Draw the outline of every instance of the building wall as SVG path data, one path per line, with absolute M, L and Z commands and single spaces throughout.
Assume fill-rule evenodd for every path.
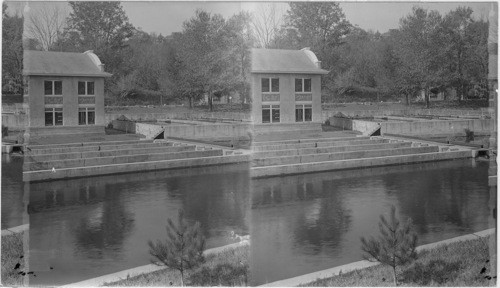
M 295 115 L 295 108 L 297 104 L 312 104 L 312 122 L 318 123 L 322 121 L 321 117 L 321 75 L 297 74 L 257 74 L 253 73 L 251 78 L 252 100 L 252 117 L 253 123 L 258 124 L 262 123 L 262 105 L 280 105 L 280 123 L 303 123 L 301 122 L 296 122 Z M 279 78 L 279 101 L 263 101 L 263 96 L 261 84 L 261 78 Z M 311 78 L 311 93 L 302 93 L 305 94 L 311 94 L 311 101 L 296 101 L 295 82 L 295 78 Z
M 82 132 L 90 130 L 88 126 L 105 126 L 104 103 L 104 80 L 102 77 L 98 78 L 94 77 L 62 77 L 40 76 L 29 76 L 28 82 L 29 92 L 28 103 L 29 101 L 29 120 L 28 122 L 29 128 L 33 133 L 38 128 L 48 133 L 57 132 L 51 130 L 58 130 L 71 131 L 70 127 L 74 127 L 74 133 L 78 133 L 79 128 Z M 63 107 L 63 126 L 45 126 L 45 107 Z M 78 115 L 79 107 L 95 107 L 95 125 L 78 125 Z M 46 96 L 44 90 L 44 82 L 49 80 L 62 81 L 62 96 Z M 78 81 L 94 81 L 94 96 L 78 96 Z

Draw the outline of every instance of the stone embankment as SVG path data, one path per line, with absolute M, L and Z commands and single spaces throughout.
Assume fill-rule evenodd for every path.
M 378 166 L 396 165 L 463 158 L 470 158 L 474 156 L 474 151 L 465 147 L 450 145 L 442 145 L 430 142 L 413 142 L 403 138 L 389 137 L 373 137 L 360 136 L 356 137 L 342 137 L 253 142 L 253 149 L 252 158 L 251 177 L 263 177 L 346 169 L 362 168 Z
M 27 146 L 25 150 L 25 160 L 23 168 L 23 181 L 37 181 L 111 174 L 168 169 L 228 164 L 249 161 L 249 154 L 239 150 L 231 150 L 211 145 L 203 145 L 178 141 L 156 140 L 137 140 L 133 141 L 120 141 L 76 143 L 49 145 L 39 145 Z

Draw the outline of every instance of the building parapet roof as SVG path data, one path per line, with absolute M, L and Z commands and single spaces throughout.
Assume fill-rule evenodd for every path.
M 306 48 L 301 50 L 268 49 L 256 49 L 252 49 L 252 62 L 251 73 L 277 73 L 310 74 L 328 74 L 328 71 L 320 68 L 320 63 L 313 52 Z

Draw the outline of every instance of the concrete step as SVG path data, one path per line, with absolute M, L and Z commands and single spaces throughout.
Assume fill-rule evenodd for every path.
M 383 143 L 389 143 L 390 141 L 386 139 L 364 139 L 360 140 L 335 141 L 319 142 L 298 143 L 286 144 L 276 144 L 264 145 L 252 147 L 252 150 L 257 152 L 264 151 L 278 150 L 297 149 L 306 148 L 329 147 L 347 146 L 356 145 L 370 144 Z
M 223 150 L 219 149 L 210 149 L 212 150 L 190 151 L 167 153 L 146 154 L 104 157 L 76 159 L 40 162 L 33 162 L 25 163 L 23 169 L 25 171 L 45 170 L 66 168 L 95 166 L 117 164 L 123 164 L 141 162 L 159 161 L 192 158 L 202 157 L 223 156 Z
M 46 154 L 39 155 L 35 155 L 25 154 L 24 162 L 42 162 L 62 160 L 79 159 L 116 156 L 137 155 L 144 154 L 144 149 L 133 149 L 126 149 L 103 151 L 76 152 L 68 153 Z M 157 153 L 168 153 L 188 151 L 193 151 L 196 149 L 196 145 L 185 145 L 181 146 L 164 146 L 153 148 L 148 148 L 147 152 L 152 154 Z
M 157 161 L 116 164 L 84 167 L 66 168 L 57 169 L 54 171 L 48 170 L 26 171 L 23 172 L 23 181 L 26 182 L 43 181 L 81 177 L 98 176 L 112 174 L 152 171 L 158 170 L 208 166 L 215 165 L 222 165 L 227 164 L 240 163 L 249 161 L 250 154 L 241 154 L 239 155 L 223 156 L 201 157 Z M 126 175 L 122 177 L 127 177 Z
M 329 153 L 344 152 L 353 151 L 385 149 L 391 149 L 407 147 L 411 147 L 413 143 L 409 142 L 396 142 L 394 143 L 385 143 L 367 144 L 361 145 L 343 146 L 331 147 L 309 148 L 296 149 L 278 150 L 255 152 L 252 153 L 252 158 L 256 159 L 261 158 L 269 157 L 288 156 L 301 155 L 314 154 Z
M 393 149 L 374 150 L 362 151 L 341 152 L 337 153 L 328 153 L 307 155 L 272 157 L 259 159 L 255 159 L 252 161 L 254 167 L 263 166 L 285 165 L 301 163 L 323 162 L 327 161 L 342 160 L 362 158 L 367 158 L 389 156 L 413 154 L 424 153 L 439 152 L 439 146 L 429 146 L 427 147 L 412 147 Z
M 464 150 L 455 151 L 423 153 L 402 155 L 364 158 L 318 162 L 292 164 L 284 165 L 267 166 L 257 167 L 252 167 L 250 171 L 250 176 L 254 178 L 276 176 L 298 174 L 324 171 L 362 168 L 379 166 L 398 165 L 434 161 L 438 161 L 473 157 L 471 150 Z
M 174 144 L 171 142 L 161 142 L 157 143 L 149 142 L 142 142 L 128 144 L 121 144 L 101 145 L 96 145 L 77 147 L 69 147 L 38 149 L 26 149 L 25 154 L 34 155 L 52 154 L 61 153 L 86 152 L 95 151 L 125 150 L 123 149 L 149 149 L 158 147 L 171 146 Z
M 76 147 L 93 146 L 116 145 L 136 144 L 141 143 L 151 143 L 154 141 L 152 140 L 127 140 L 125 141 L 110 141 L 88 142 L 68 143 L 60 144 L 56 144 L 34 145 L 28 145 L 28 146 L 31 150 L 38 149 L 62 148 L 67 147 Z
M 304 143 L 308 143 L 325 142 L 340 141 L 361 140 L 366 139 L 370 139 L 370 137 L 332 137 L 330 138 L 323 138 L 305 139 L 283 140 L 270 141 L 254 142 L 251 144 L 254 146 L 262 146 L 280 144 L 285 144 Z

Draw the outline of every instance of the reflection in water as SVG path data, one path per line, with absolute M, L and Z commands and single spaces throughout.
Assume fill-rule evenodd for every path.
M 355 170 L 326 172 L 292 176 L 257 179 L 252 180 L 252 202 L 251 227 L 252 253 L 251 258 L 252 284 L 256 285 L 296 276 L 356 261 L 361 260 L 360 236 L 378 235 L 378 222 L 380 214 L 388 213 L 391 204 L 396 205 L 399 215 L 404 221 L 408 216 L 412 218 L 419 237 L 419 245 L 437 241 L 489 228 L 488 223 L 488 210 L 489 192 L 487 175 L 488 163 L 478 163 L 473 165 L 471 160 L 452 161 Z
M 25 224 L 23 221 L 23 215 L 24 207 L 23 202 L 24 188 L 22 178 L 23 157 L 13 154 L 12 155 L 6 154 L 2 154 L 1 187 L 1 229 L 9 228 Z
M 248 206 L 248 165 L 230 165 L 226 166 L 105 176 L 77 179 L 30 183 L 30 269 L 38 272 L 36 277 L 30 277 L 30 285 L 53 285 L 66 284 L 151 263 L 146 241 L 166 238 L 165 226 L 168 217 L 176 222 L 179 208 L 185 209 L 186 221 L 193 223 L 199 221 L 207 238 L 207 249 L 233 243 L 228 236 L 231 230 L 241 235 L 249 234 L 249 230 L 246 221 Z

